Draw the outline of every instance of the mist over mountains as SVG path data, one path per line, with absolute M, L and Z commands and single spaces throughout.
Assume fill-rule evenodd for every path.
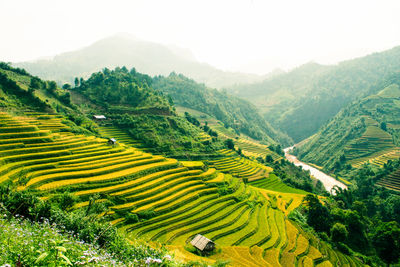
M 82 49 L 68 52 L 57 55 L 50 59 L 39 59 L 35 61 L 15 63 L 14 66 L 24 68 L 31 73 L 40 77 L 57 81 L 59 83 L 72 82 L 75 77 L 89 77 L 91 73 L 98 71 L 104 68 L 114 68 L 118 66 L 134 67 L 140 72 L 152 75 L 167 75 L 172 72 L 181 73 L 199 82 L 211 87 L 219 88 L 231 86 L 236 84 L 249 83 L 261 81 L 267 77 L 265 76 L 235 72 L 228 72 L 220 70 L 208 64 L 198 62 L 190 50 L 171 45 L 169 46 L 141 40 L 127 34 L 118 34 L 113 36 L 99 40 L 91 45 Z
M 383 88 L 375 86 L 400 70 L 400 46 L 389 50 L 342 62 L 336 65 L 322 65 L 312 62 L 303 65 L 289 72 L 267 79 L 262 82 L 248 85 L 240 85 L 231 87 L 228 91 L 248 100 L 257 106 L 267 120 L 274 126 L 287 133 L 295 142 L 299 142 L 315 133 L 326 122 L 352 101 L 377 92 Z

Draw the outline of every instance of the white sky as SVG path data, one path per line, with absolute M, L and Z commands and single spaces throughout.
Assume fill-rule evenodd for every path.
M 0 60 L 15 62 L 53 55 L 87 46 L 97 40 L 119 32 L 128 32 L 141 39 L 168 44 L 174 44 L 191 50 L 198 60 L 209 63 L 221 69 L 261 73 L 265 73 L 276 67 L 288 69 L 310 61 L 327 64 L 391 48 L 400 44 L 400 0 L 376 0 L 292 0 L 200 0 L 196 1 L 184 0 L 146 0 L 140 1 L 128 0 L 96 1 L 88 0 L 34 0 L 0 0 Z

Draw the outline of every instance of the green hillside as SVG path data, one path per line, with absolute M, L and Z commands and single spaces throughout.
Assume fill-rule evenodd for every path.
M 276 130 L 258 114 L 257 109 L 250 103 L 246 101 L 228 94 L 224 91 L 220 91 L 208 88 L 203 84 L 199 84 L 184 76 L 173 73 L 166 77 L 159 76 L 154 78 L 152 85 L 154 88 L 159 90 L 171 97 L 175 104 L 184 107 L 200 111 L 214 117 L 222 122 L 226 128 L 232 128 L 238 133 L 242 133 L 260 141 L 270 144 L 276 141 L 288 146 L 292 141 L 288 136 Z
M 323 66 L 312 62 L 299 67 L 287 73 L 275 76 L 262 82 L 249 85 L 237 86 L 228 90 L 250 101 L 262 110 L 267 121 L 287 134 L 297 143 L 318 131 L 320 127 L 333 117 L 344 107 L 353 101 L 369 94 L 376 94 L 383 88 L 378 86 L 394 73 L 400 70 L 400 46 L 393 49 L 359 58 L 346 61 L 330 66 Z
M 262 144 L 243 134 L 237 135 L 235 131 L 231 128 L 225 128 L 222 122 L 204 113 L 188 108 L 177 106 L 177 112 L 183 116 L 197 120 L 204 130 L 208 129 L 208 134 L 203 135 L 206 140 L 211 140 L 217 136 L 226 143 L 231 140 L 232 147 L 228 149 L 222 149 L 217 151 L 219 155 L 217 158 L 207 160 L 208 164 L 220 171 L 231 174 L 236 177 L 239 178 L 255 187 L 274 191 L 290 193 L 298 193 L 302 194 L 306 192 L 321 194 L 326 194 L 326 191 L 318 180 L 312 178 L 309 173 L 305 172 L 302 168 L 295 166 L 284 159 L 284 154 L 279 145 L 273 145 L 267 146 Z
M 400 94 L 398 74 L 395 77 L 389 80 L 392 84 L 386 87 L 375 95 L 371 95 L 353 103 L 342 110 L 337 116 L 330 120 L 319 132 L 297 148 L 297 153 L 301 159 L 320 165 L 329 170 L 339 171 L 351 167 L 360 168 L 364 163 L 369 163 L 376 167 L 381 167 L 389 160 L 397 159 L 400 155 L 400 131 L 400 104 L 399 100 Z M 382 86 L 387 85 L 386 81 Z
M 333 262 L 348 263 L 358 267 L 363 265 L 358 259 L 346 255 L 332 248 L 287 219 L 286 215 L 300 204 L 303 196 L 300 192 L 276 192 L 247 186 L 238 179 L 218 172 L 214 168 L 204 169 L 204 165 L 187 163 L 147 153 L 121 143 L 115 146 L 107 144 L 106 139 L 77 135 L 57 129 L 47 130 L 33 123 L 30 115 L 16 117 L 1 112 L 0 119 L 2 166 L 0 170 L 0 183 L 9 183 L 5 192 L 11 188 L 20 192 L 29 192 L 41 198 L 41 207 L 46 207 L 43 201 L 59 203 L 69 210 L 69 216 L 53 208 L 48 210 L 36 209 L 24 209 L 17 212 L 27 217 L 47 216 L 51 221 L 64 222 L 67 230 L 74 229 L 78 223 L 71 220 L 77 216 L 88 223 L 96 217 L 100 217 L 112 223 L 105 230 L 115 225 L 133 241 L 138 239 L 154 245 L 161 244 L 184 260 L 203 260 L 211 264 L 218 259 L 228 259 L 233 266 L 266 266 L 303 264 L 309 266 L 325 264 L 329 265 Z M 219 249 L 215 254 L 207 258 L 195 256 L 185 243 L 198 232 L 217 241 Z M 12 205 L 5 203 L 12 213 L 28 200 L 19 198 Z M 82 238 L 94 239 L 83 232 Z
M 288 219 L 287 215 L 301 204 L 305 192 L 286 185 L 275 175 L 269 175 L 272 169 L 251 158 L 243 158 L 227 150 L 216 150 L 223 142 L 217 138 L 209 140 L 203 129 L 174 114 L 174 109 L 162 95 L 147 85 L 146 76 L 122 68 L 93 74 L 88 80 L 81 80 L 76 88 L 68 90 L 58 89 L 54 82 L 45 82 L 24 72 L 4 65 L 1 71 L 3 79 L 1 84 L 4 100 L 0 113 L 0 190 L 1 212 L 10 218 L 17 214 L 34 221 L 51 222 L 55 230 L 76 234 L 87 243 L 96 244 L 122 262 L 163 256 L 169 251 L 178 259 L 185 261 L 200 261 L 218 265 L 219 260 L 229 260 L 232 266 L 249 266 L 304 265 L 309 266 L 330 265 L 335 262 L 363 266 L 359 259 L 344 254 Z M 213 239 L 219 248 L 208 257 L 199 257 L 187 243 L 197 232 Z M 210 157 L 207 162 L 180 161 L 170 156 L 156 155 L 160 152 L 171 155 L 177 152 L 183 152 L 186 160 L 193 153 L 217 155 L 220 160 Z M 62 247 L 58 236 L 56 241 L 49 240 L 50 248 L 55 241 L 55 253 L 60 257 L 70 257 L 74 264 L 78 264 L 76 257 L 70 250 L 80 248 Z M 243 145 L 243 151 L 262 153 L 264 146 L 238 138 L 237 146 Z M 33 251 L 26 253 L 26 263 L 51 260 L 51 256 Z M 108 119 L 101 121 L 88 119 L 101 111 Z M 160 151 L 160 144 L 173 142 L 175 146 Z M 117 137 L 119 141 L 113 145 L 103 137 Z M 17 255 L 7 254 L 7 258 L 18 261 Z M 148 146 L 153 138 L 155 146 Z M 133 91 L 135 98 L 128 98 Z M 152 250 L 148 245 L 161 249 Z M 251 182 L 245 185 L 244 178 Z M 269 155 L 276 155 L 266 149 Z M 126 236 L 131 243 L 124 241 Z M 30 249 L 37 247 L 35 242 Z
M 378 180 L 377 185 L 379 185 L 394 191 L 400 192 L 400 157 L 399 160 L 389 162 L 386 164 L 385 173 L 384 175 L 381 175 L 381 179 Z
M 189 159 L 210 156 L 223 145 L 219 142 L 204 143 L 200 136 L 203 131 L 186 120 L 186 119 L 176 115 L 173 107 L 168 99 L 151 86 L 152 78 L 147 75 L 139 73 L 134 69 L 129 71 L 124 67 L 111 70 L 105 69 L 100 72 L 95 73 L 87 80 L 81 79 L 77 87 L 70 90 L 73 102 L 82 112 L 88 116 L 99 114 L 105 115 L 107 120 L 97 122 L 101 125 L 100 132 L 104 137 L 115 138 L 119 141 L 126 141 L 130 138 L 135 146 L 139 143 L 141 148 L 149 152 Z

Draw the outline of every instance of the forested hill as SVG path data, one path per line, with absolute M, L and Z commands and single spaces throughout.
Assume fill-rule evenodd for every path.
M 204 134 L 203 130 L 191 123 L 186 119 L 176 115 L 172 102 L 159 91 L 152 87 L 152 78 L 148 75 L 139 73 L 133 67 L 130 71 L 125 67 L 118 67 L 113 70 L 105 69 L 99 72 L 94 73 L 87 79 L 76 80 L 76 86 L 71 89 L 72 101 L 84 114 L 104 114 L 108 119 L 100 125 L 107 126 L 104 131 L 107 137 L 121 137 L 118 132 L 122 131 L 140 144 L 140 147 L 147 151 L 172 157 L 190 159 L 194 157 L 203 157 L 214 153 L 221 145 L 219 141 L 203 143 L 200 134 Z M 110 130 L 109 125 L 118 128 L 116 133 L 114 128 Z
M 126 34 L 118 34 L 98 41 L 82 49 L 60 54 L 51 59 L 45 59 L 29 62 L 14 63 L 15 66 L 24 68 L 33 74 L 45 79 L 55 80 L 59 83 L 72 82 L 75 77 L 82 77 L 86 79 L 94 72 L 101 71 L 104 67 L 113 68 L 120 66 L 125 66 L 129 68 L 135 67 L 138 71 L 152 75 L 167 75 L 173 71 L 184 74 L 198 81 L 213 87 L 225 87 L 240 83 L 247 83 L 261 81 L 264 77 L 253 74 L 247 74 L 235 72 L 226 72 L 215 68 L 207 64 L 198 62 L 190 51 L 183 49 L 145 41 L 138 39 Z
M 172 108 L 168 100 L 150 86 L 152 82 L 152 78 L 145 74 L 138 73 L 134 68 L 129 71 L 126 67 L 118 68 L 114 70 L 110 70 L 106 68 L 100 72 L 93 73 L 90 78 L 86 80 L 82 79 L 74 81 L 76 86 L 73 90 L 87 97 L 92 102 L 108 111 L 113 111 L 118 112 L 125 111 L 137 114 L 146 110 L 150 110 L 149 112 L 153 113 L 171 114 Z
M 223 122 L 227 128 L 230 127 L 239 133 L 243 133 L 255 139 L 271 143 L 277 141 L 284 145 L 289 145 L 292 141 L 288 136 L 276 130 L 258 114 L 257 108 L 247 101 L 228 94 L 224 91 L 220 91 L 213 89 L 207 88 L 204 84 L 200 84 L 180 74 L 171 73 L 168 77 L 159 76 L 154 78 L 151 86 L 163 92 L 172 98 L 175 104 L 197 110 L 208 114 Z
M 398 74 L 380 85 L 381 90 L 377 94 L 366 97 L 349 105 L 342 110 L 316 134 L 296 150 L 301 159 L 323 166 L 330 170 L 339 171 L 343 169 L 357 168 L 361 167 L 364 163 L 370 163 L 376 167 L 380 167 L 389 160 L 399 159 L 400 153 L 399 149 L 400 143 L 400 75 Z
M 256 84 L 239 86 L 229 89 L 232 92 L 251 101 L 265 112 L 265 118 L 273 125 L 278 127 L 298 142 L 312 135 L 342 108 L 354 100 L 372 93 L 377 93 L 376 84 L 384 81 L 387 77 L 400 69 L 400 46 L 393 49 L 359 58 L 342 62 L 337 65 L 324 66 L 313 63 L 306 64 L 288 73 L 279 75 Z

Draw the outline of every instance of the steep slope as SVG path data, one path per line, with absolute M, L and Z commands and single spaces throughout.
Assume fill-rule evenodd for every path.
M 15 66 L 24 68 L 33 74 L 45 79 L 55 80 L 60 83 L 68 82 L 72 83 L 75 76 L 87 78 L 91 73 L 102 70 L 104 67 L 113 68 L 120 66 L 125 66 L 129 68 L 136 67 L 138 71 L 152 75 L 167 75 L 174 71 L 185 75 L 213 87 L 225 87 L 240 83 L 248 83 L 257 81 L 261 81 L 264 77 L 253 74 L 249 74 L 226 72 L 217 69 L 207 64 L 198 62 L 191 53 L 186 50 L 145 41 L 137 39 L 127 34 L 120 34 L 100 40 L 89 46 L 80 50 L 60 54 L 49 60 L 40 60 L 33 62 L 14 63 Z
M 381 86 L 385 86 L 388 83 L 393 83 L 386 87 L 377 94 L 366 97 L 353 103 L 345 108 L 316 134 L 310 138 L 304 143 L 297 148 L 297 153 L 301 159 L 323 166 L 328 169 L 337 171 L 343 168 L 348 168 L 349 164 L 355 167 L 359 167 L 363 164 L 369 162 L 378 167 L 380 167 L 390 159 L 397 159 L 400 155 L 400 119 L 400 91 L 399 87 L 400 83 L 399 74 Z
M 317 194 L 321 194 L 326 193 L 321 183 L 311 177 L 309 173 L 298 167 L 284 160 L 284 154 L 279 145 L 272 145 L 268 146 L 261 144 L 257 141 L 243 134 L 238 135 L 232 128 L 225 128 L 221 122 L 213 117 L 201 112 L 188 108 L 178 106 L 177 111 L 180 115 L 190 119 L 192 121 L 197 119 L 204 131 L 208 130 L 204 137 L 211 141 L 216 136 L 225 142 L 232 141 L 232 147 L 229 149 L 224 149 L 218 150 L 219 157 L 207 160 L 209 166 L 213 167 L 220 171 L 231 174 L 256 187 L 280 192 L 295 193 L 304 193 L 305 191 Z
M 352 101 L 368 94 L 377 92 L 383 88 L 376 88 L 375 84 L 384 81 L 387 77 L 400 69 L 400 47 L 396 47 L 390 50 L 347 61 L 331 66 L 323 66 L 313 63 L 306 64 L 288 73 L 277 76 L 254 85 L 238 86 L 231 90 L 240 96 L 250 100 L 265 111 L 265 118 L 272 124 L 288 134 L 297 143 L 313 134 L 342 108 Z
M 72 94 L 72 102 L 76 104 L 80 110 L 89 115 L 102 114 L 108 119 L 98 122 L 101 126 L 108 127 L 112 126 L 117 127 L 119 131 L 142 143 L 141 147 L 150 152 L 188 159 L 201 156 L 208 156 L 221 146 L 221 142 L 212 142 L 205 144 L 200 137 L 201 129 L 195 126 L 185 119 L 175 114 L 174 108 L 168 100 L 157 90 L 152 88 L 152 77 L 139 73 L 134 69 L 118 68 L 114 70 L 105 69 L 101 72 L 93 73 L 88 80 L 81 79 L 79 86 L 70 90 Z M 107 137 L 114 138 L 121 136 L 118 132 L 106 131 Z
M 69 209 L 84 209 L 86 213 L 94 213 L 107 219 L 134 240 L 138 239 L 155 244 L 162 244 L 173 250 L 182 251 L 187 259 L 200 258 L 185 250 L 186 241 L 200 233 L 216 241 L 220 249 L 212 257 L 204 259 L 212 262 L 218 259 L 230 260 L 237 266 L 291 266 L 296 264 L 310 266 L 324 263 L 330 265 L 339 255 L 341 264 L 350 263 L 355 266 L 362 266 L 359 261 L 330 248 L 313 236 L 304 232 L 289 220 L 285 216 L 301 203 L 302 194 L 273 192 L 247 186 L 239 180 L 218 172 L 214 169 L 204 169 L 204 165 L 189 164 L 172 159 L 150 154 L 124 144 L 114 145 L 107 144 L 106 139 L 77 135 L 57 129 L 46 130 L 32 123 L 38 121 L 31 115 L 16 117 L 6 113 L 0 113 L 1 153 L 3 164 L 0 169 L 0 183 L 7 182 L 16 185 L 19 191 L 30 189 L 45 200 L 50 200 L 66 194 L 72 198 Z
M 290 221 L 286 216 L 302 202 L 304 192 L 285 185 L 275 176 L 265 177 L 271 169 L 249 160 L 245 160 L 235 156 L 222 156 L 227 162 L 213 162 L 217 167 L 233 174 L 252 176 L 263 183 L 244 184 L 241 180 L 212 168 L 201 162 L 183 161 L 146 152 L 136 146 L 138 140 L 132 140 L 120 128 L 103 125 L 100 129 L 100 134 L 120 134 L 120 142 L 112 144 L 86 130 L 85 135 L 75 134 L 77 126 L 69 118 L 86 123 L 82 111 L 105 111 L 110 119 L 104 124 L 122 119 L 110 117 L 116 112 L 135 126 L 135 131 L 147 127 L 144 131 L 149 135 L 149 130 L 159 127 L 181 133 L 177 137 L 189 136 L 198 132 L 184 132 L 182 128 L 174 128 L 173 122 L 181 122 L 174 114 L 153 115 L 147 117 L 156 99 L 163 111 L 171 111 L 168 101 L 152 89 L 147 87 L 146 76 L 124 69 L 97 73 L 71 91 L 80 102 L 79 107 L 72 104 L 64 104 L 58 98 L 65 100 L 66 91 L 58 88 L 53 88 L 54 83 L 42 81 L 21 70 L 13 69 L 6 65 L 0 71 L 4 79 L 0 81 L 4 99 L 13 102 L 2 101 L 0 116 L 0 183 L 3 197 L 5 192 L 28 193 L 41 198 L 44 204 L 43 216 L 52 218 L 62 215 L 50 208 L 52 204 L 62 200 L 66 216 L 79 213 L 83 221 L 96 217 L 110 222 L 128 235 L 130 239 L 167 247 L 179 253 L 184 260 L 202 259 L 212 263 L 219 259 L 230 260 L 234 266 L 327 265 L 336 262 L 362 266 L 358 260 L 334 250 Z M 185 249 L 186 242 L 198 232 L 216 241 L 219 248 L 213 256 L 203 259 Z M 133 86 L 136 98 L 143 100 L 133 103 L 126 93 Z M 30 204 L 21 197 L 24 212 L 31 216 Z M 170 132 L 157 132 L 163 139 L 174 139 Z M 30 110 L 38 103 L 47 103 L 42 110 Z M 137 122 L 135 116 L 148 119 L 144 125 Z M 92 237 L 97 240 L 109 227 Z M 14 214 L 21 206 L 12 206 Z M 16 93 L 25 92 L 20 99 Z M 170 123 L 156 124 L 169 119 Z M 237 162 L 231 164 L 228 157 Z M 254 144 L 245 148 L 256 148 Z M 69 111 L 75 108 L 76 114 Z
M 234 129 L 238 133 L 242 133 L 256 139 L 270 144 L 277 141 L 285 145 L 290 144 L 292 140 L 286 135 L 276 130 L 258 114 L 257 110 L 251 103 L 223 92 L 213 89 L 207 88 L 204 84 L 199 84 L 192 80 L 182 75 L 171 73 L 168 77 L 158 76 L 154 78 L 152 85 L 155 88 L 170 96 L 176 105 L 197 110 L 207 114 L 223 122 L 225 127 Z
M 222 142 L 213 142 L 205 145 L 200 136 L 203 131 L 186 120 L 176 115 L 173 108 L 165 97 L 150 87 L 152 78 L 147 75 L 139 73 L 133 69 L 129 71 L 125 68 L 117 68 L 113 70 L 106 69 L 101 72 L 95 73 L 87 80 L 81 79 L 78 87 L 68 90 L 58 88 L 55 82 L 41 80 L 22 69 L 15 69 L 4 63 L 0 63 L 0 110 L 21 114 L 32 112 L 44 112 L 63 115 L 63 119 L 73 133 L 90 134 L 111 138 L 116 138 L 118 142 L 125 137 L 131 138 L 135 144 L 140 144 L 141 148 L 154 153 L 172 155 L 183 158 L 201 157 L 215 154 L 215 151 L 222 148 Z M 104 114 L 107 119 L 103 121 L 93 121 L 93 115 Z M 117 127 L 118 132 L 106 130 Z M 98 128 L 99 125 L 106 128 Z

